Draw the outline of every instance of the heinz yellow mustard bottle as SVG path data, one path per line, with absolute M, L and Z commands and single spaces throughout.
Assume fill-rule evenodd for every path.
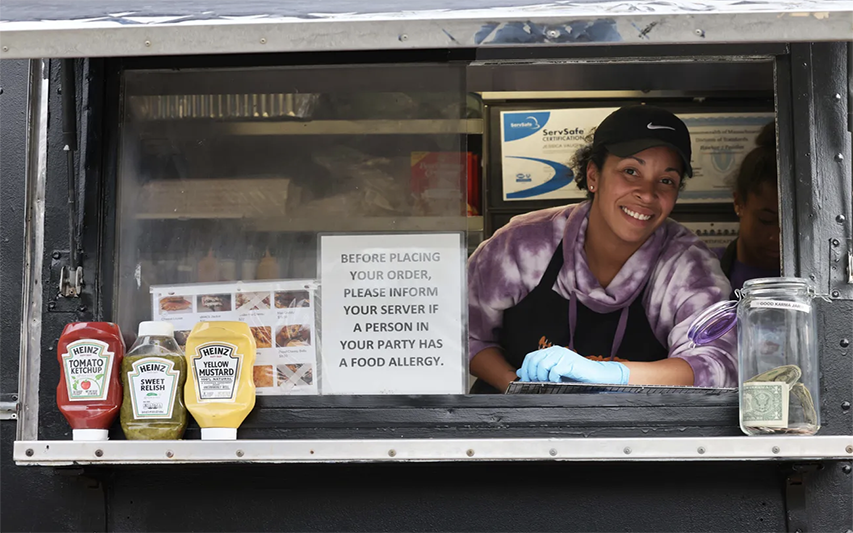
M 241 322 L 212 321 L 197 323 L 188 338 L 185 349 L 188 371 L 184 392 L 186 406 L 201 428 L 202 440 L 236 440 L 237 429 L 255 405 L 255 388 L 252 371 L 256 354 L 256 342 L 247 323 Z

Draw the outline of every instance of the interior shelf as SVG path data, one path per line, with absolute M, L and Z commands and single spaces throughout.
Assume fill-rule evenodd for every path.
M 202 131 L 209 136 L 231 135 L 236 136 L 329 135 L 380 135 L 384 134 L 429 135 L 439 134 L 472 135 L 483 134 L 483 119 L 440 119 L 432 120 L 416 119 L 414 120 L 366 120 L 278 121 L 217 121 L 205 122 Z M 200 124 L 198 120 L 190 121 L 164 121 L 148 123 L 141 127 L 141 133 L 144 138 L 180 137 L 190 134 L 197 136 L 200 131 Z

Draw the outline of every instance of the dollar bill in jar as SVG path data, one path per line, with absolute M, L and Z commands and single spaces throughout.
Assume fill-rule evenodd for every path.
M 750 381 L 742 384 L 742 400 L 741 417 L 743 426 L 761 428 L 788 428 L 788 417 L 790 385 L 783 381 Z

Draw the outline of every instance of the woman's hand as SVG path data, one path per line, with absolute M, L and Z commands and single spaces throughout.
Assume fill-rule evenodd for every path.
M 627 366 L 621 363 L 613 361 L 591 361 L 566 348 L 555 346 L 528 353 L 517 373 L 521 381 L 548 381 L 555 382 L 570 381 L 586 383 L 628 385 L 630 372 Z

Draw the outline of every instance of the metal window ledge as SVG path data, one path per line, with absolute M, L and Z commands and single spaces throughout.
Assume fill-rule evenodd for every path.
M 434 439 L 364 440 L 319 440 L 157 441 L 116 441 L 94 442 L 54 441 L 15 441 L 14 459 L 19 465 L 151 464 L 188 463 L 264 463 L 357 462 L 562 460 L 567 461 L 631 461 L 808 460 L 853 459 L 853 436 L 785 436 L 743 437 L 681 438 L 567 439 Z

